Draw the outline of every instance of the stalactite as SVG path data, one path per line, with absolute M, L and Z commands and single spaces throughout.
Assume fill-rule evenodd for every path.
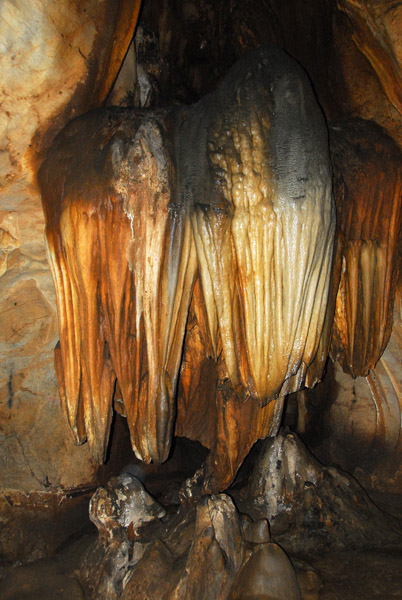
M 392 327 L 392 312 L 396 271 L 395 267 L 397 244 L 402 218 L 401 200 L 402 192 L 402 156 L 396 144 L 376 124 L 357 120 L 335 123 L 331 128 L 331 153 L 334 171 L 334 191 L 337 207 L 337 223 L 344 240 L 341 263 L 341 279 L 337 298 L 331 350 L 331 356 L 340 362 L 343 369 L 355 376 L 365 376 L 375 365 L 387 345 Z
M 183 179 L 194 183 L 184 190 L 184 195 L 192 194 L 194 205 L 192 221 L 211 340 L 215 350 L 221 344 L 228 374 L 234 387 L 240 385 L 263 404 L 276 397 L 300 388 L 304 383 L 307 368 L 315 357 L 324 321 L 329 283 L 334 227 L 328 152 L 324 119 L 317 106 L 305 74 L 291 59 L 279 51 L 272 51 L 268 55 L 255 53 L 255 68 L 238 63 L 215 94 L 208 97 L 186 112 L 179 129 L 179 140 L 185 140 L 179 152 L 179 170 Z M 185 153 L 188 140 L 196 150 L 197 164 Z M 206 132 L 200 136 L 202 125 L 208 118 L 209 124 Z
M 176 434 L 199 440 L 211 450 L 207 460 L 207 470 L 211 480 L 204 482 L 204 491 L 224 490 L 233 479 L 239 466 L 257 439 L 276 434 L 281 419 L 284 394 L 303 388 L 308 371 L 310 386 L 319 380 L 326 360 L 336 292 L 334 287 L 327 312 L 327 304 L 333 247 L 334 221 L 324 122 L 310 95 L 311 91 L 302 72 L 279 52 L 271 51 L 271 55 L 256 56 L 257 69 L 235 68 L 217 92 L 185 112 L 179 125 L 179 175 L 186 184 L 178 188 L 195 203 L 192 220 L 199 267 L 199 280 L 194 289 L 180 380 Z M 193 157 L 185 152 L 188 144 L 196 150 Z M 208 128 L 201 128 L 208 118 Z M 275 83 L 267 85 L 268 78 Z
M 162 124 L 155 118 L 139 118 L 137 113 L 110 111 L 94 112 L 75 121 L 60 135 L 41 177 L 42 187 L 47 190 L 47 234 L 49 254 L 56 286 L 59 309 L 60 343 L 58 369 L 63 401 L 72 428 L 78 430 L 77 439 L 83 441 L 81 414 L 84 415 L 86 435 L 96 458 L 101 461 L 105 454 L 110 424 L 114 382 L 117 377 L 130 429 L 133 448 L 140 459 L 164 461 L 169 451 L 175 410 L 174 400 L 191 288 L 195 270 L 195 256 L 189 221 L 175 202 L 172 166 Z
M 95 111 L 74 121 L 57 138 L 39 176 L 47 222 L 48 250 L 58 296 L 60 345 L 55 354 L 63 406 L 78 441 L 86 435 L 95 459 L 104 460 L 111 419 L 114 385 L 119 387 L 135 453 L 141 460 L 160 462 L 167 458 L 173 432 L 198 440 L 211 449 L 206 465 L 204 490 L 223 490 L 233 479 L 241 463 L 256 440 L 276 433 L 280 422 L 284 394 L 304 387 L 306 374 L 320 352 L 314 371 L 314 382 L 323 366 L 321 345 L 327 344 L 328 331 L 320 342 L 326 313 L 333 247 L 334 219 L 326 126 L 304 71 L 282 51 L 261 49 L 238 61 L 218 90 L 192 107 L 154 112 L 128 109 Z

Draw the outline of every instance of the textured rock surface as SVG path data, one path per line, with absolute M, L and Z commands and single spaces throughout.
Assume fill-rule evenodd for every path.
M 56 492 L 52 490 L 47 492 L 19 493 L 15 491 L 3 491 L 0 500 L 0 558 L 2 564 L 12 564 L 18 561 L 32 561 L 36 559 L 52 555 L 61 543 L 87 526 L 88 520 L 88 504 L 92 491 L 75 489 L 71 494 L 64 491 Z
M 384 548 L 397 557 L 402 546 L 402 524 L 377 508 L 354 479 L 335 467 L 324 467 L 312 456 L 294 433 L 283 429 L 275 439 L 262 441 L 253 457 L 253 472 L 247 482 L 239 483 L 229 490 L 230 496 L 225 494 L 203 496 L 195 507 L 190 503 L 167 507 L 167 513 L 161 521 L 157 519 L 139 528 L 134 536 L 121 515 L 121 503 L 98 504 L 105 495 L 97 490 L 93 503 L 116 517 L 109 535 L 104 535 L 103 526 L 110 527 L 111 521 L 101 523 L 98 540 L 88 552 L 82 564 L 80 577 L 90 598 L 108 597 L 129 600 L 237 600 L 263 598 L 295 600 L 300 598 L 299 581 L 303 589 L 302 599 L 319 598 L 320 579 L 310 565 L 326 552 L 360 551 Z M 109 501 L 121 492 L 121 486 L 111 482 L 107 485 Z M 292 556 L 298 555 L 297 580 L 293 566 L 284 550 Z
M 53 347 L 57 338 L 54 295 L 43 247 L 43 218 L 34 177 L 34 168 L 53 135 L 69 119 L 102 100 L 122 58 L 132 30 L 139 2 L 15 2 L 3 0 L 0 9 L 1 24 L 0 67 L 1 75 L 0 152 L 0 307 L 0 486 L 28 491 L 56 486 L 76 487 L 95 476 L 86 445 L 76 449 L 68 436 L 61 413 L 53 367 Z M 330 117 L 357 116 L 377 121 L 402 144 L 400 105 L 401 38 L 401 3 L 390 0 L 339 0 L 340 13 L 334 1 L 322 0 L 307 6 L 303 0 L 285 3 L 281 0 L 268 0 L 256 6 L 246 0 L 228 3 L 217 0 L 195 0 L 179 3 L 147 1 L 143 15 L 151 15 L 146 25 L 156 24 L 154 33 L 145 29 L 135 48 L 144 71 L 144 104 L 152 103 L 159 95 L 147 96 L 150 81 L 158 87 L 163 101 L 192 101 L 213 87 L 240 53 L 263 42 L 283 46 L 304 65 L 315 83 L 319 100 Z M 394 312 L 395 326 L 386 350 L 369 379 L 343 377 L 339 387 L 347 392 L 331 408 L 338 436 L 333 456 L 339 457 L 339 448 L 353 448 L 346 456 L 352 469 L 367 465 L 368 456 L 376 457 L 375 468 L 363 476 L 374 484 L 399 490 L 401 478 L 400 416 L 402 392 L 400 380 L 402 340 L 400 322 Z M 209 360 L 193 388 L 197 394 L 212 377 Z M 196 432 L 203 428 L 203 418 L 193 419 L 191 426 Z M 112 54 L 110 41 L 113 27 L 117 36 Z M 231 436 L 231 450 L 236 453 L 237 437 Z M 220 426 L 225 430 L 226 419 L 220 419 Z M 131 93 L 134 89 L 129 81 L 126 85 Z M 4 536 L 4 548 L 11 539 Z M 331 394 L 339 391 L 336 382 Z
M 53 349 L 58 337 L 53 286 L 46 258 L 44 239 L 44 220 L 39 193 L 35 181 L 36 166 L 44 149 L 54 134 L 66 120 L 103 100 L 117 72 L 133 32 L 139 2 L 129 0 L 113 3 L 95 1 L 52 3 L 41 1 L 16 3 L 6 0 L 0 6 L 1 29 L 0 38 L 0 76 L 2 83 L 0 94 L 0 281 L 1 289 L 0 312 L 0 453 L 1 487 L 29 491 L 58 486 L 75 487 L 93 478 L 94 469 L 85 450 L 76 449 L 70 441 L 59 406 L 58 393 L 53 366 Z
M 340 362 L 344 371 L 356 376 L 365 376 L 373 369 L 388 343 L 393 321 L 393 304 L 398 267 L 398 241 L 402 220 L 402 155 L 397 144 L 379 127 L 371 122 L 353 119 L 334 123 L 330 128 L 330 142 L 334 179 L 334 193 L 337 210 L 337 225 L 342 243 L 341 274 L 337 296 L 330 354 L 332 359 Z
M 297 435 L 290 431 L 282 430 L 276 438 L 264 441 L 261 446 L 261 454 L 256 460 L 255 466 L 249 482 L 239 499 L 240 507 L 247 506 L 249 514 L 255 518 L 268 518 L 273 537 L 289 551 L 300 552 L 363 547 L 400 546 L 402 542 L 402 528 L 401 523 L 379 510 L 353 477 L 335 467 L 322 466 L 307 449 Z
M 365 488 L 396 494 L 402 493 L 402 441 L 401 430 L 402 408 L 402 366 L 401 349 L 402 339 L 401 284 L 396 288 L 394 312 L 394 325 L 387 347 L 375 367 L 366 376 L 353 379 L 351 375 L 343 372 L 339 363 L 335 363 L 328 368 L 328 372 L 322 384 L 309 394 L 304 431 L 306 441 L 313 446 L 315 454 L 324 462 L 339 464 L 344 469 L 354 475 Z
M 139 6 L 135 0 L 124 0 L 112 3 L 98 0 L 48 2 L 41 0 L 16 2 L 5 0 L 0 5 L 0 78 L 2 83 L 0 91 L 0 490 L 10 492 L 6 521 L 12 523 L 12 504 L 24 504 L 22 492 L 76 488 L 93 480 L 97 470 L 86 450 L 74 447 L 59 406 L 59 396 L 54 370 L 53 350 L 58 337 L 54 290 L 46 257 L 44 238 L 44 219 L 39 191 L 36 185 L 36 168 L 53 136 L 68 119 L 103 101 L 116 75 L 133 33 Z M 1 528 L 0 541 L 11 557 L 23 550 L 23 540 L 7 534 L 6 526 Z M 26 497 L 27 511 L 31 510 L 31 500 Z
M 338 5 L 352 20 L 354 27 L 353 38 L 356 44 L 369 61 L 374 69 L 389 100 L 402 116 L 402 93 L 401 89 L 402 79 L 402 3 L 391 0 L 339 0 Z
M 79 443 L 87 439 L 94 459 L 104 461 L 110 430 L 114 384 L 118 382 L 136 456 L 146 462 L 162 462 L 168 458 L 176 420 L 181 434 L 198 440 L 190 415 L 197 420 L 204 407 L 191 389 L 193 375 L 198 389 L 200 347 L 187 346 L 186 325 L 191 300 L 204 339 L 204 357 L 220 364 L 219 382 L 206 393 L 208 420 L 202 442 L 213 451 L 208 459 L 209 491 L 223 491 L 232 480 L 255 440 L 275 434 L 280 420 L 283 395 L 301 388 L 321 342 L 331 272 L 335 214 L 332 196 L 327 129 L 304 70 L 283 51 L 262 47 L 237 61 L 216 91 L 190 107 L 177 111 L 97 110 L 73 121 L 57 136 L 39 173 L 45 212 L 48 249 L 57 294 L 60 340 L 56 361 L 63 408 Z M 185 400 L 176 404 L 176 392 L 183 351 L 190 374 L 186 375 Z
M 356 20 L 352 11 L 336 11 L 333 18 L 333 27 L 334 45 L 330 67 L 331 77 L 329 83 L 333 96 L 336 98 L 339 112 L 334 114 L 331 118 L 348 117 L 358 117 L 369 120 L 373 120 L 384 128 L 402 146 L 401 128 L 401 114 L 390 100 L 381 82 L 380 64 L 377 65 L 378 73 L 356 41 L 355 33 L 361 26 L 360 18 Z M 382 41 L 381 36 L 377 31 L 380 36 L 378 42 L 388 44 L 387 34 Z M 338 4 L 344 7 L 347 1 Z M 383 6 L 388 3 L 384 1 Z
M 131 570 L 142 557 L 151 542 L 136 539 L 141 535 L 137 532 L 145 525 L 153 522 L 165 516 L 166 511 L 146 490 L 137 477 L 125 472 L 111 479 L 105 487 L 99 487 L 91 499 L 89 509 L 90 520 L 98 527 L 98 539 L 88 549 L 84 555 L 81 564 L 81 579 L 91 598 L 105 598 L 112 600 L 119 597 L 131 574 Z
M 354 474 L 366 488 L 397 493 L 402 491 L 402 447 L 401 424 L 402 405 L 401 298 L 401 181 L 402 165 L 400 149 L 375 123 L 353 119 L 330 125 L 331 148 L 334 168 L 334 188 L 342 243 L 341 278 L 336 307 L 331 353 L 335 363 L 329 365 L 323 382 L 314 391 L 310 392 L 306 403 L 299 397 L 300 428 L 308 444 L 312 444 L 315 452 L 324 462 L 339 464 L 347 471 Z
M 245 515 L 240 516 L 230 496 L 222 494 L 214 496 L 204 496 L 195 509 L 189 506 L 180 508 L 178 512 L 159 523 L 141 529 L 136 537 L 130 537 L 122 521 L 116 530 L 113 543 L 101 536 L 84 558 L 81 568 L 81 579 L 89 598 L 121 598 L 125 600 L 153 600 L 158 597 L 167 600 L 229 600 L 263 597 L 291 600 L 300 600 L 300 593 L 295 571 L 285 552 L 270 540 L 268 524 L 265 519 L 255 522 Z

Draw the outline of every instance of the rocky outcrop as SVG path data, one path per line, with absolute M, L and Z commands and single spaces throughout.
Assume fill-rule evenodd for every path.
M 269 597 L 286 600 L 300 600 L 300 591 L 294 568 L 283 549 L 271 541 L 268 524 L 264 518 L 254 523 L 247 515 L 240 515 L 230 497 L 222 494 L 203 498 L 195 509 L 188 506 L 167 518 L 161 523 L 157 521 L 156 501 L 150 502 L 148 509 L 143 510 L 144 522 L 153 521 L 150 525 L 142 527 L 135 536 L 130 535 L 130 526 L 119 518 L 121 504 L 109 503 L 108 519 L 109 535 L 104 532 L 105 520 L 101 525 L 96 521 L 99 531 L 99 538 L 85 554 L 80 571 L 80 578 L 89 598 L 106 597 L 111 600 L 119 598 L 123 600 L 152 600 L 157 597 L 169 600 L 239 600 L 244 598 Z M 108 497 L 118 494 L 115 489 L 116 482 L 111 481 L 108 487 Z M 92 505 L 99 507 L 100 496 L 98 491 Z M 141 495 L 147 494 L 143 488 Z
M 97 541 L 88 549 L 80 570 L 80 578 L 90 598 L 106 597 L 127 600 L 152 600 L 159 597 L 168 600 L 236 600 L 263 598 L 300 600 L 299 584 L 304 584 L 302 598 L 308 597 L 306 579 L 309 559 L 318 553 L 387 547 L 398 552 L 402 542 L 401 524 L 378 509 L 353 478 L 335 467 L 323 467 L 308 451 L 296 434 L 282 429 L 275 438 L 262 441 L 253 457 L 252 474 L 246 483 L 238 483 L 225 494 L 202 496 L 196 507 L 190 503 L 167 507 L 164 517 L 160 506 L 148 496 L 147 506 L 140 499 L 147 496 L 143 487 L 122 485 L 124 479 L 116 478 L 96 492 L 91 503 L 91 516 L 99 529 Z M 296 572 L 286 552 L 303 559 Z M 133 530 L 132 523 L 142 515 L 143 526 Z M 94 518 L 94 509 L 101 517 Z M 143 509 L 132 511 L 134 505 Z

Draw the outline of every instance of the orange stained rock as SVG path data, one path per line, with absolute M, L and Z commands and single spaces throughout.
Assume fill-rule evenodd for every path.
M 12 183 L 16 178 L 33 183 L 38 164 L 54 136 L 71 118 L 102 104 L 108 94 L 121 65 L 134 32 L 140 6 L 140 0 L 62 0 L 52 3 L 42 0 L 22 0 L 16 3 L 11 0 L 4 0 L 1 5 L 1 20 L 0 45 L 7 50 L 1 55 L 0 76 L 3 84 L 0 93 L 3 117 L 0 121 L 0 138 L 5 148 L 5 157 L 0 166 L 2 185 Z
M 173 432 L 200 441 L 211 450 L 205 468 L 204 491 L 224 490 L 231 482 L 243 460 L 256 440 L 276 433 L 282 413 L 283 396 L 304 386 L 308 368 L 317 360 L 310 383 L 319 378 L 329 331 L 325 326 L 335 229 L 326 127 L 307 78 L 299 66 L 281 51 L 262 49 L 239 62 L 217 92 L 186 109 L 157 111 L 114 109 L 93 111 L 70 123 L 56 139 L 39 175 L 46 218 L 49 255 L 57 292 L 60 338 L 56 361 L 63 406 L 78 443 L 87 438 L 94 458 L 102 462 L 107 448 L 114 390 L 120 391 L 135 453 L 141 460 L 161 462 L 168 458 Z
M 375 365 L 387 345 L 392 326 L 392 312 L 396 273 L 396 261 L 398 237 L 401 228 L 402 212 L 401 200 L 402 192 L 402 158 L 398 146 L 374 123 L 357 120 L 352 120 L 334 124 L 331 129 L 331 153 L 334 170 L 334 192 L 336 201 L 338 226 L 344 241 L 341 263 L 341 278 L 337 297 L 331 351 L 332 358 L 340 361 L 343 369 L 355 377 L 366 375 Z
M 164 461 L 169 450 L 175 411 L 174 399 L 191 288 L 195 270 L 195 258 L 189 221 L 179 209 L 171 207 L 171 165 L 162 124 L 151 117 L 138 122 L 138 115 L 111 111 L 95 112 L 75 121 L 56 139 L 55 149 L 40 173 L 47 221 L 47 233 L 50 261 L 56 285 L 60 333 L 60 347 L 56 363 L 61 390 L 62 402 L 79 442 L 87 436 L 93 455 L 100 461 L 104 460 L 111 422 L 113 393 L 116 377 L 121 391 L 135 453 L 144 461 Z
M 51 274 L 46 265 L 46 253 L 44 236 L 45 222 L 36 178 L 38 167 L 55 135 L 72 118 L 103 103 L 117 74 L 133 35 L 140 4 L 139 0 L 17 0 L 3 0 L 0 4 L 0 45 L 1 49 L 0 72 L 0 144 L 2 149 L 0 163 L 0 272 L 2 276 L 2 302 L 12 302 L 13 335 L 18 341 L 18 353 L 14 347 L 14 340 L 3 335 L 0 343 L 3 360 L 2 388 L 7 392 L 7 376 L 14 377 L 12 396 L 20 410 L 6 416 L 6 446 L 4 453 L 10 468 L 3 468 L 3 486 L 10 476 L 11 488 L 36 489 L 48 485 L 47 476 L 42 480 L 31 475 L 36 470 L 48 474 L 53 486 L 74 487 L 96 480 L 96 468 L 87 449 L 79 450 L 71 446 L 62 414 L 53 408 L 57 390 L 53 369 L 53 349 L 59 334 L 63 337 L 56 359 L 59 371 L 67 369 L 69 378 L 61 388 L 64 406 L 68 397 L 70 423 L 74 425 L 76 438 L 82 440 L 85 435 L 83 405 L 77 402 L 77 387 L 80 383 L 81 370 L 77 367 L 81 350 L 79 325 L 74 316 L 78 315 L 80 300 L 70 278 L 64 250 L 53 260 L 54 276 L 65 297 L 58 297 L 60 313 L 67 314 L 68 321 L 58 333 L 55 302 Z M 49 235 L 49 248 L 54 255 L 60 251 L 60 240 L 55 231 Z M 33 454 L 33 472 L 24 458 L 24 444 Z M 14 434 L 24 438 L 24 443 L 16 452 L 11 443 Z M 43 424 L 50 419 L 53 425 L 44 431 L 38 424 L 38 414 Z M 106 367 L 101 388 L 109 387 Z M 65 361 L 67 338 L 69 362 Z
M 262 407 L 245 391 L 238 387 L 234 388 L 228 375 L 221 347 L 217 347 L 220 358 L 216 361 L 211 355 L 209 344 L 209 335 L 200 282 L 197 278 L 194 288 L 188 319 L 183 358 L 180 374 L 177 405 L 177 416 L 175 430 L 176 435 L 199 441 L 210 450 L 206 465 L 206 472 L 209 477 L 204 483 L 204 491 L 208 493 L 225 490 L 233 480 L 239 467 L 256 441 L 270 435 L 275 435 L 280 425 L 284 397 L 266 404 Z
M 402 53 L 401 49 L 402 35 L 402 4 L 393 0 L 338 0 L 338 7 L 348 15 L 354 26 L 353 38 L 357 46 L 370 62 L 375 71 L 388 98 L 398 111 L 402 114 Z

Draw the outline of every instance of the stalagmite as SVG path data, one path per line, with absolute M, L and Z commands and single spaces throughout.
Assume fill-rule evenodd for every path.
M 115 385 L 120 390 L 135 452 L 141 460 L 161 462 L 167 458 L 173 432 L 199 440 L 211 449 L 204 475 L 212 479 L 205 489 L 218 491 L 228 486 L 255 440 L 277 433 L 284 394 L 304 387 L 309 368 L 313 370 L 308 385 L 319 379 L 329 328 L 322 334 L 327 305 L 335 223 L 325 122 L 303 69 L 282 51 L 262 48 L 238 61 L 216 92 L 190 107 L 165 111 L 98 110 L 73 121 L 57 138 L 39 174 L 46 216 L 48 248 L 58 297 L 60 340 L 56 361 L 63 406 L 78 441 L 88 440 L 94 457 L 102 462 L 107 444 Z
M 334 171 L 334 190 L 337 206 L 337 223 L 344 240 L 341 261 L 341 278 L 337 297 L 331 349 L 331 357 L 340 362 L 343 369 L 354 377 L 367 375 L 381 356 L 388 342 L 392 327 L 392 314 L 396 272 L 397 243 L 402 220 L 401 198 L 402 194 L 402 156 L 395 142 L 385 134 L 381 128 L 373 123 L 360 120 L 351 120 L 334 124 L 330 130 L 332 159 Z
M 286 429 L 282 429 L 276 437 L 262 441 L 247 485 L 236 498 L 238 504 L 247 503 L 248 507 L 247 512 L 254 518 L 269 520 L 271 534 L 280 545 L 293 552 L 315 552 L 326 551 L 330 548 L 339 550 L 366 545 L 385 545 L 400 544 L 402 531 L 400 523 L 380 510 L 352 476 L 335 466 L 324 466 L 314 457 L 295 433 Z

